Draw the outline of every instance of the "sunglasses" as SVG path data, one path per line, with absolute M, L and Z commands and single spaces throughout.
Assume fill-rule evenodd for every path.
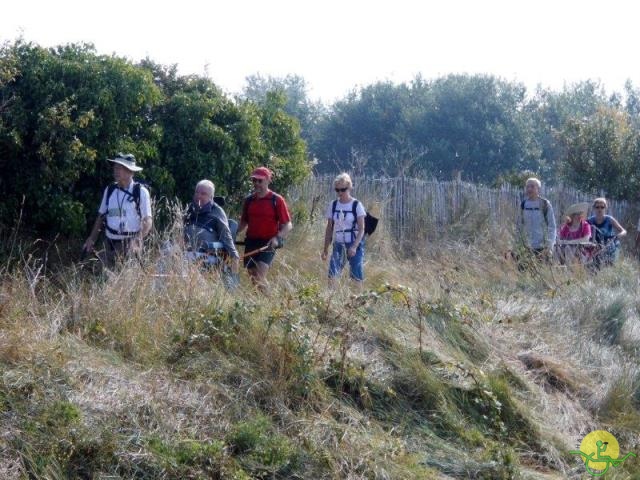
M 343 187 L 345 188 L 335 188 L 335 191 L 338 192 L 346 192 L 348 189 L 348 187 Z
M 264 179 L 256 178 L 251 178 L 251 181 L 254 183 L 262 183 Z

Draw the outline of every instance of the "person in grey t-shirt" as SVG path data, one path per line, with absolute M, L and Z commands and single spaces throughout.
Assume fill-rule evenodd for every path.
M 525 189 L 525 193 L 526 197 L 521 204 L 521 213 L 520 230 L 521 238 L 525 246 L 538 256 L 549 258 L 556 241 L 556 226 L 554 213 L 550 202 L 539 194 L 541 186 L 541 182 L 536 178 L 530 178 L 526 180 Z

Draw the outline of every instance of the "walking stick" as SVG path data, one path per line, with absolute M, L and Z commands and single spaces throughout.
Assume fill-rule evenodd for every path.
M 249 257 L 267 250 L 269 247 L 269 245 L 266 245 L 262 247 L 254 250 L 253 250 L 242 255 L 241 258 L 242 259 Z

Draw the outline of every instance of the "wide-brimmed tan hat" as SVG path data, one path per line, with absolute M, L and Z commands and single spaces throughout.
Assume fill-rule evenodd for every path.
M 118 153 L 114 158 L 108 158 L 107 160 L 110 162 L 116 163 L 121 165 L 133 172 L 138 172 L 143 170 L 143 168 L 136 165 L 135 157 L 131 154 Z
M 579 203 L 573 204 L 566 209 L 565 214 L 565 215 L 570 217 L 571 215 L 579 213 L 585 216 L 586 216 L 589 210 L 590 206 L 591 205 L 587 202 L 583 202 Z

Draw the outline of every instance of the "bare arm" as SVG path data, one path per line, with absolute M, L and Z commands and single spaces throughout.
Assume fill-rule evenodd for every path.
M 290 222 L 280 225 L 278 235 L 282 238 L 287 238 L 288 235 L 293 228 L 291 220 Z
M 150 233 L 153 224 L 152 217 L 144 217 L 146 218 L 142 219 L 141 226 L 141 230 L 140 234 L 142 239 L 143 239 Z
M 247 222 L 241 219 L 238 226 L 237 233 L 240 233 L 246 229 L 248 224 L 247 223 Z
M 356 253 L 358 247 L 364 236 L 364 216 L 362 216 L 357 218 L 358 233 L 351 247 L 348 249 L 347 254 L 349 257 L 353 257 Z
M 272 248 L 277 248 L 281 246 L 281 239 L 285 239 L 288 235 L 292 228 L 292 223 L 291 221 L 284 224 L 280 224 L 278 234 L 270 240 L 270 244 Z
M 104 215 L 98 215 L 93 225 L 91 232 L 89 236 L 84 243 L 83 248 L 86 251 L 92 251 L 99 234 L 102 228 L 104 221 Z
M 332 219 L 327 219 L 327 224 L 325 230 L 324 243 L 323 250 L 321 255 L 322 260 L 326 260 L 328 253 L 328 249 L 332 241 L 333 231 L 333 223 L 334 223 Z
M 625 236 L 627 233 L 626 229 L 623 228 L 616 219 L 612 218 L 611 219 L 613 227 L 616 229 L 617 233 L 618 231 L 617 236 L 620 237 Z

